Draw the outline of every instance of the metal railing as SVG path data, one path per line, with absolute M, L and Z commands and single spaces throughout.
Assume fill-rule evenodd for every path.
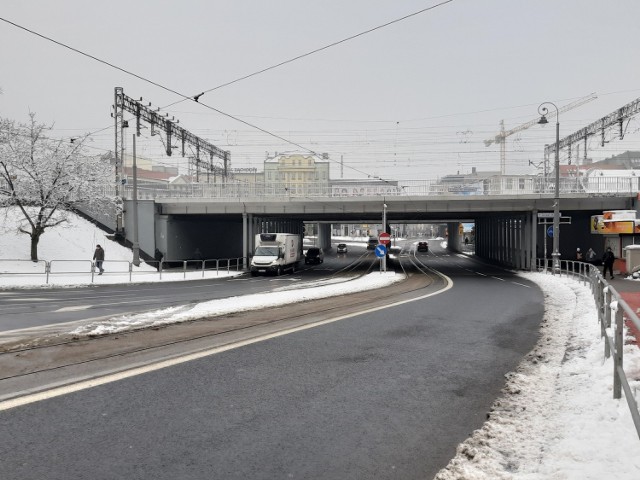
M 569 276 L 589 286 L 594 297 L 596 304 L 601 332 L 601 337 L 604 337 L 604 355 L 605 359 L 613 357 L 613 399 L 620 399 L 624 390 L 626 400 L 639 438 L 640 438 L 640 414 L 636 400 L 628 381 L 624 368 L 624 320 L 631 322 L 636 328 L 640 329 L 640 319 L 630 306 L 626 303 L 612 285 L 608 283 L 596 266 L 584 262 L 565 260 L 561 261 L 559 270 L 552 271 L 552 259 L 536 259 L 538 271 L 550 272 L 562 276 Z
M 160 281 L 163 274 L 180 272 L 185 280 L 188 274 L 197 273 L 199 277 L 205 278 L 205 273 L 215 271 L 218 276 L 222 270 L 228 273 L 233 271 L 238 272 L 243 271 L 249 260 L 245 257 L 235 257 L 233 258 L 197 260 L 173 260 L 151 261 L 142 262 L 140 267 L 136 267 L 132 262 L 124 260 L 107 260 L 103 262 L 104 272 L 102 276 L 127 275 L 129 282 L 133 282 L 135 277 L 139 278 L 143 276 L 156 275 Z M 95 278 L 97 270 L 96 264 L 91 260 L 76 260 L 72 259 L 54 260 L 39 260 L 35 262 L 30 260 L 8 259 L 0 259 L 0 277 L 43 276 L 45 284 L 49 284 L 53 277 L 62 276 L 81 278 L 88 277 L 91 283 L 95 283 Z M 145 265 L 151 268 L 145 270 Z
M 476 196 L 499 195 L 513 196 L 522 195 L 553 195 L 555 191 L 555 179 L 536 176 L 503 176 L 498 175 L 473 181 L 412 180 L 394 181 L 387 184 L 366 184 L 359 186 L 332 185 L 330 181 L 324 184 L 312 183 L 294 183 L 283 181 L 247 183 L 230 182 L 222 183 L 194 183 L 181 185 L 152 183 L 143 181 L 138 183 L 138 198 L 143 199 L 170 198 L 206 198 L 227 200 L 249 198 L 263 198 L 286 199 L 307 197 L 334 198 L 380 196 L 391 197 L 422 196 Z M 618 177 L 590 176 L 585 177 L 560 177 L 560 194 L 576 194 L 599 195 L 624 194 L 635 195 L 640 189 L 640 177 Z M 125 185 L 123 195 L 130 200 L 133 192 L 131 185 Z

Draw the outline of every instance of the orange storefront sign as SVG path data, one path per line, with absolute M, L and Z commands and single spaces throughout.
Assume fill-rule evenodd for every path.
M 591 233 L 600 234 L 636 234 L 640 233 L 640 225 L 636 223 L 636 220 L 608 220 L 602 215 L 596 215 L 591 217 Z

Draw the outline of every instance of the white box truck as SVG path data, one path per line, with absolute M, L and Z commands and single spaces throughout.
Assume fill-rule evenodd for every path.
M 252 276 L 271 273 L 279 275 L 288 270 L 295 271 L 298 263 L 302 257 L 301 240 L 301 236 L 297 234 L 279 233 L 262 233 L 255 236 L 255 251 L 251 259 L 250 270 Z

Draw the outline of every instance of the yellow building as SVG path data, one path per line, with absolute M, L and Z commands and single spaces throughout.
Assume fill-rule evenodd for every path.
M 329 160 L 325 153 L 322 157 L 311 154 L 277 154 L 273 157 L 268 157 L 264 163 L 264 177 L 265 187 L 275 193 L 281 192 L 293 195 L 327 195 L 329 191 Z

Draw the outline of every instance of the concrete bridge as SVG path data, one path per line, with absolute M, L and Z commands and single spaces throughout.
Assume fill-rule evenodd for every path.
M 174 186 L 143 185 L 138 187 L 138 238 L 142 251 L 152 253 L 156 247 L 165 253 L 165 259 L 179 260 L 192 258 L 197 247 L 206 258 L 246 257 L 252 252 L 254 234 L 267 231 L 301 233 L 304 222 L 318 222 L 320 247 L 330 248 L 330 224 L 382 223 L 382 205 L 386 205 L 387 222 L 392 224 L 415 223 L 448 223 L 450 232 L 457 232 L 458 222 L 476 222 L 476 255 L 515 268 L 530 269 L 535 258 L 543 255 L 545 227 L 538 225 L 538 212 L 553 212 L 555 185 L 553 180 L 540 177 L 497 176 L 475 184 L 443 185 L 434 181 L 413 181 L 389 185 L 388 189 L 371 194 L 367 191 L 346 193 L 329 189 L 283 185 L 277 188 L 256 184 L 223 183 Z M 590 217 L 606 210 L 636 210 L 639 187 L 637 177 L 606 177 L 599 179 L 562 178 L 560 184 L 560 207 L 563 217 L 571 217 L 571 224 L 560 225 L 560 257 L 573 259 L 577 247 L 602 250 L 602 236 L 590 235 Z M 130 241 L 134 230 L 132 188 L 124 189 L 124 226 L 126 238 Z M 449 249 L 460 250 L 460 236 L 450 235 Z M 102 222 L 114 228 L 113 214 Z

